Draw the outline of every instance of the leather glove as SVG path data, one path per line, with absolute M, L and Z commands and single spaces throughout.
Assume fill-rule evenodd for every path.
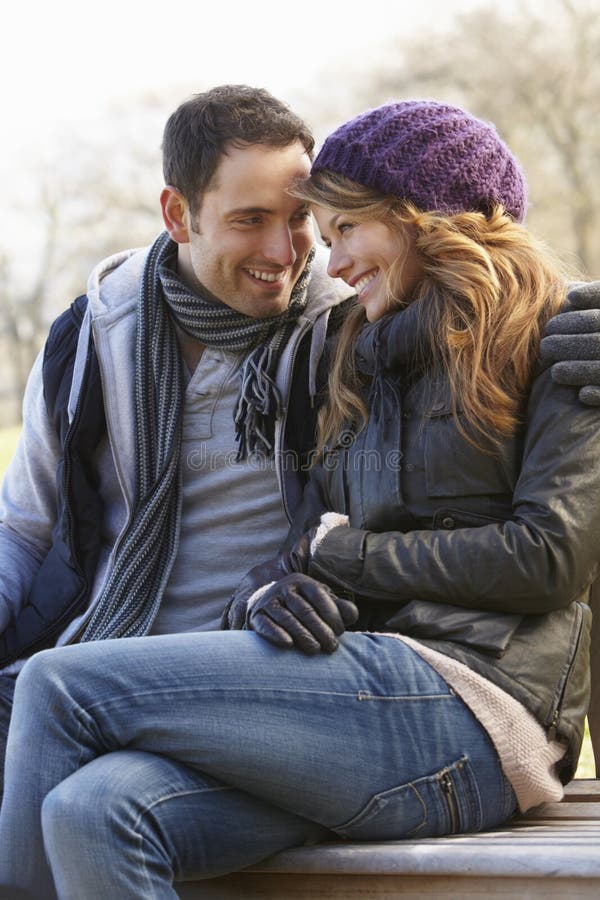
M 596 281 L 577 285 L 570 290 L 568 297 L 571 309 L 559 314 L 548 321 L 545 336 L 541 343 L 540 353 L 543 360 L 553 363 L 551 371 L 555 382 L 580 387 L 579 398 L 586 405 L 600 406 L 600 281 Z
M 247 615 L 247 627 L 277 646 L 285 648 L 295 646 L 306 654 L 313 655 L 321 651 L 332 653 L 338 646 L 338 636 L 344 632 L 346 626 L 354 623 L 358 617 L 358 610 L 355 604 L 346 599 L 337 597 L 327 586 L 302 573 L 292 573 L 265 589 L 258 598 L 250 604 Z
M 247 627 L 247 605 L 250 598 L 258 589 L 271 584 L 294 572 L 307 574 L 311 557 L 311 546 L 323 538 L 328 531 L 335 527 L 349 524 L 347 516 L 330 511 L 322 514 L 318 525 L 309 529 L 298 537 L 289 549 L 285 549 L 275 558 L 259 565 L 250 570 L 235 590 L 222 615 L 221 630 L 240 630 Z
M 246 627 L 246 609 L 249 598 L 260 588 L 277 581 L 294 572 L 307 573 L 310 559 L 310 546 L 316 527 L 301 535 L 289 550 L 281 552 L 278 557 L 257 565 L 250 570 L 235 590 L 222 616 L 221 625 L 221 630 L 240 630 Z

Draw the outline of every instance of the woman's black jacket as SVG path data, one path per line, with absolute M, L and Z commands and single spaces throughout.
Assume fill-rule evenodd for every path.
M 407 634 L 462 662 L 501 687 L 527 707 L 551 735 L 568 742 L 560 776 L 565 783 L 571 779 L 578 758 L 589 697 L 589 646 L 590 612 L 586 602 L 589 587 L 598 572 L 600 555 L 600 415 L 579 402 L 574 389 L 554 383 L 548 370 L 536 374 L 524 410 L 524 425 L 513 438 L 503 440 L 497 454 L 478 450 L 462 436 L 453 417 L 450 390 L 445 377 L 435 376 L 425 357 L 415 355 L 412 331 L 400 327 L 404 314 L 394 314 L 365 329 L 357 344 L 357 364 L 364 374 L 370 417 L 363 431 L 348 428 L 314 468 L 288 541 L 316 523 L 327 509 L 347 514 L 350 527 L 338 526 L 328 533 L 312 557 L 309 574 L 356 601 L 361 615 L 354 629 Z

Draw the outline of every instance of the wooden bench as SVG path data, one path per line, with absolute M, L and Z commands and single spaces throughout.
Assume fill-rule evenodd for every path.
M 379 900 L 439 898 L 511 898 L 517 900 L 532 898 L 559 898 L 569 900 L 600 897 L 600 780 L 574 780 L 567 788 L 563 802 L 547 804 L 516 818 L 508 825 L 481 834 L 383 843 L 331 843 L 285 851 L 245 871 L 217 879 L 177 885 L 180 900 L 237 900 L 251 898 L 266 900 L 318 900 L 328 898 L 375 898 Z
M 353 898 L 385 900 L 438 900 L 442 897 L 463 900 L 551 898 L 567 900 L 600 899 L 600 779 L 580 779 L 568 785 L 562 802 L 545 804 L 499 828 L 481 834 L 381 843 L 333 843 L 289 849 L 245 871 L 220 878 L 176 886 L 181 900 L 330 900 L 349 900 Z M 588 718 L 596 763 L 596 775 L 600 777 L 600 578 L 591 590 L 590 604 L 594 615 L 592 634 L 592 698 Z

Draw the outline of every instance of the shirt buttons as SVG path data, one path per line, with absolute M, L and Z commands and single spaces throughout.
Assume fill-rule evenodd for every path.
M 445 516 L 442 520 L 442 524 L 443 528 L 448 529 L 453 529 L 455 526 L 455 521 L 453 517 L 449 516 Z

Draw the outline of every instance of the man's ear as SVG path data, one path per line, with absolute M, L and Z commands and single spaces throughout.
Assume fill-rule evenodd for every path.
M 161 193 L 160 200 L 163 219 L 165 227 L 172 239 L 179 244 L 189 243 L 189 233 L 188 224 L 190 215 L 188 204 L 186 200 L 181 193 L 171 186 L 167 185 L 163 189 Z

